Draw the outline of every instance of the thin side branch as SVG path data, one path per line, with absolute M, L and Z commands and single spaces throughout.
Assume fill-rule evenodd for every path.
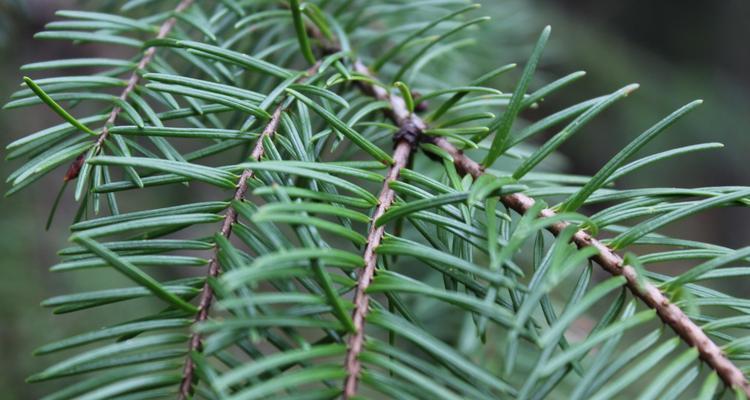
M 195 372 L 195 364 L 190 355 L 193 351 L 201 351 L 202 345 L 202 336 L 195 331 L 191 336 L 188 346 L 188 355 L 183 370 L 182 379 L 179 390 L 178 399 L 183 400 L 190 398 Z M 272 137 L 278 128 L 284 108 L 283 102 L 275 108 L 269 121 L 258 138 L 250 155 L 251 159 L 258 161 L 263 157 L 265 150 L 263 142 L 265 138 Z M 193 325 L 203 322 L 208 318 L 214 295 L 214 293 L 207 280 L 203 286 L 199 299 L 198 312 L 195 317 Z M 248 182 L 254 175 L 254 171 L 250 169 L 245 169 L 240 176 L 233 199 L 237 201 L 243 200 L 249 188 Z M 225 214 L 219 233 L 227 239 L 231 236 L 233 224 L 237 221 L 237 211 L 231 206 Z M 213 256 L 209 263 L 207 277 L 217 277 L 221 272 L 221 266 L 219 262 L 219 250 L 217 245 L 214 249 Z M 307 73 L 297 81 L 304 81 L 306 77 L 316 73 L 320 66 L 319 61 L 305 72 Z
M 651 308 L 655 310 L 663 322 L 670 327 L 689 345 L 697 349 L 702 360 L 712 368 L 728 387 L 739 388 L 750 398 L 750 384 L 740 368 L 731 361 L 713 340 L 657 287 L 650 283 L 640 284 L 638 275 L 634 267 L 625 264 L 622 257 L 584 230 L 578 230 L 571 240 L 580 248 L 594 246 L 599 253 L 591 259 L 612 275 L 625 277 L 629 290 Z M 469 174 L 476 178 L 484 174 L 484 168 L 444 138 L 439 137 L 432 140 L 433 144 L 437 145 L 451 155 L 458 170 L 463 174 Z M 390 95 L 381 88 L 366 82 L 359 82 L 362 91 L 381 100 L 389 100 L 392 105 L 391 118 L 400 125 L 405 115 L 409 115 L 402 98 L 394 93 Z M 511 194 L 500 197 L 502 203 L 522 215 L 528 212 L 535 203 L 534 199 L 523 194 Z M 548 227 L 549 231 L 557 236 L 571 223 L 560 222 Z M 422 129 L 426 129 L 426 125 L 420 117 L 413 115 L 410 120 Z M 552 217 L 556 215 L 555 211 L 546 208 L 540 212 L 540 217 Z M 358 72 L 369 75 L 369 71 L 360 63 L 356 61 L 355 68 Z
M 191 336 L 188 346 L 188 355 L 184 367 L 178 396 L 180 400 L 188 399 L 191 395 L 195 369 L 195 365 L 190 355 L 194 351 L 201 351 L 202 345 L 202 336 L 195 331 Z M 281 117 L 282 105 L 279 105 L 275 110 L 270 121 L 266 126 L 257 140 L 250 157 L 257 162 L 264 154 L 263 138 L 272 136 L 278 127 Z M 200 296 L 198 311 L 194 320 L 193 325 L 203 322 L 208 318 L 211 305 L 215 294 L 207 280 L 203 286 Z M 219 233 L 228 239 L 231 235 L 233 225 L 237 219 L 237 211 L 231 206 L 225 214 Z M 234 200 L 242 200 L 248 189 L 248 180 L 253 177 L 254 171 L 246 168 L 241 175 L 238 182 L 238 187 L 233 197 Z M 207 275 L 212 278 L 219 275 L 221 271 L 219 260 L 219 249 L 215 246 L 213 256 L 209 263 Z
M 584 230 L 578 230 L 572 240 L 579 248 L 594 247 L 599 251 L 592 259 L 610 274 L 624 277 L 631 292 L 656 312 L 664 323 L 669 326 L 689 345 L 697 349 L 702 360 L 712 368 L 728 387 L 739 388 L 750 398 L 750 384 L 740 368 L 731 361 L 717 344 L 709 338 L 703 330 L 694 322 L 657 287 L 648 282 L 641 284 L 635 268 L 625 264 L 622 257 Z M 452 156 L 456 165 L 461 172 L 469 174 L 476 178 L 485 173 L 483 168 L 444 138 L 436 138 L 433 142 Z M 500 199 L 504 205 L 523 215 L 535 205 L 535 199 L 519 193 L 502 196 Z M 571 224 L 567 222 L 558 222 L 547 229 L 556 236 Z M 540 213 L 540 217 L 552 217 L 556 215 L 555 211 L 545 207 Z
M 143 56 L 131 74 L 125 87 L 119 96 L 120 100 L 127 101 L 128 97 L 136 88 L 141 78 L 139 72 L 145 69 L 155 56 L 156 47 L 150 47 L 144 52 Z M 109 130 L 116 120 L 122 111 L 122 107 L 114 106 L 109 115 L 101 131 L 97 137 L 95 144 L 97 154 L 101 149 L 109 135 Z M 80 156 L 71 165 L 66 173 L 64 180 L 68 181 L 76 178 L 86 160 L 84 156 Z M 163 39 L 171 32 L 177 22 L 176 17 L 171 17 L 161 25 L 155 39 Z M 192 5 L 194 0 L 182 0 L 172 12 L 176 14 L 182 12 Z
M 362 85 L 362 89 L 377 99 L 390 102 L 391 107 L 387 114 L 401 127 L 395 139 L 396 143 L 393 155 L 394 162 L 389 169 L 380 192 L 378 206 L 372 218 L 372 222 L 364 255 L 364 268 L 360 270 L 354 301 L 354 310 L 352 316 L 355 332 L 349 337 L 345 362 L 346 375 L 344 386 L 343 399 L 350 399 L 356 395 L 361 366 L 358 358 L 363 348 L 365 336 L 365 319 L 369 310 L 369 296 L 366 292 L 373 278 L 376 268 L 377 256 L 375 252 L 382 240 L 385 232 L 385 226 L 376 226 L 375 221 L 386 212 L 393 203 L 395 196 L 395 191 L 390 187 L 390 183 L 397 180 L 402 169 L 406 167 L 411 157 L 415 144 L 425 125 L 416 115 L 409 113 L 403 100 L 399 97 L 391 94 L 383 88 L 378 86 Z M 370 71 L 360 62 L 356 61 L 354 66 L 356 71 L 365 75 L 370 75 Z
M 379 204 L 373 216 L 372 226 L 368 235 L 368 242 L 364 254 L 364 268 L 360 271 L 354 301 L 354 309 L 352 317 L 355 331 L 349 338 L 345 364 L 347 375 L 345 380 L 343 397 L 348 400 L 356 395 L 361 365 L 358 358 L 363 348 L 365 332 L 364 326 L 366 316 L 369 310 L 369 296 L 366 292 L 374 276 L 377 258 L 375 251 L 381 242 L 385 231 L 385 226 L 376 227 L 374 221 L 385 213 L 392 204 L 395 197 L 395 191 L 388 185 L 397 179 L 402 168 L 406 166 L 412 150 L 412 146 L 407 140 L 398 140 L 393 154 L 394 164 L 390 167 L 379 196 Z

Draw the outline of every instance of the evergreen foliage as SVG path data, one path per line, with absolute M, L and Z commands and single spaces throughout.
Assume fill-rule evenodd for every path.
M 107 326 L 44 345 L 36 353 L 60 355 L 29 381 L 66 380 L 45 399 L 141 399 L 164 398 L 253 399 L 396 398 L 400 399 L 575 398 L 748 398 L 750 299 L 712 289 L 710 282 L 747 277 L 750 248 L 733 249 L 666 235 L 659 230 L 685 217 L 717 207 L 750 205 L 750 187 L 618 188 L 616 179 L 668 158 L 720 146 L 714 143 L 690 145 L 637 158 L 637 152 L 701 104 L 694 100 L 645 130 L 590 177 L 550 172 L 550 158 L 573 134 L 586 135 L 586 124 L 638 88 L 633 84 L 568 107 L 530 124 L 522 114 L 585 75 L 578 71 L 541 86 L 534 77 L 551 29 L 543 29 L 527 61 L 498 67 L 479 77 L 462 75 L 461 48 L 488 22 L 476 5 L 464 0 L 131 1 L 91 3 L 98 11 L 62 11 L 36 38 L 105 44 L 133 57 L 45 60 L 24 66 L 29 74 L 85 68 L 97 73 L 26 78 L 5 109 L 45 105 L 61 118 L 61 123 L 9 143 L 6 157 L 26 160 L 8 178 L 10 196 L 48 174 L 59 174 L 63 184 L 56 202 L 74 200 L 80 204 L 67 247 L 51 270 L 85 274 L 97 269 L 130 279 L 130 286 L 62 294 L 42 302 L 58 314 L 108 307 L 114 316 Z M 131 205 L 144 191 L 180 190 L 183 202 L 135 210 Z M 685 260 L 682 272 L 667 276 L 655 264 Z M 150 310 L 133 320 L 117 320 L 117 308 Z M 499 75 L 516 73 L 515 87 L 490 88 Z M 534 141 L 543 132 L 553 133 L 547 141 Z M 159 306 L 154 313 L 140 299 Z

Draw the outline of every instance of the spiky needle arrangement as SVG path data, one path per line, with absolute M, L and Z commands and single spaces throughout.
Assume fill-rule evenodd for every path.
M 603 399 L 626 395 L 647 398 L 749 396 L 747 339 L 737 333 L 747 326 L 747 300 L 701 285 L 701 280 L 749 277 L 748 269 L 731 265 L 750 260 L 750 248 L 734 249 L 666 236 L 655 231 L 675 221 L 712 207 L 750 205 L 750 189 L 739 187 L 621 189 L 613 181 L 640 168 L 682 154 L 719 147 L 715 142 L 675 148 L 629 162 L 641 148 L 700 104 L 689 103 L 640 134 L 590 178 L 549 172 L 545 163 L 556 149 L 601 113 L 636 90 L 636 84 L 573 105 L 532 123 L 522 113 L 585 75 L 578 71 L 529 91 L 550 31 L 542 32 L 511 94 L 489 87 L 493 79 L 514 69 L 515 63 L 495 68 L 473 80 L 464 78 L 475 68 L 456 54 L 488 19 L 466 17 L 478 7 L 460 2 L 355 1 L 285 2 L 160 2 L 132 0 L 113 12 L 65 11 L 37 37 L 139 48 L 135 59 L 91 58 L 45 61 L 24 66 L 29 71 L 87 67 L 98 73 L 31 79 L 13 96 L 6 109 L 45 103 L 66 122 L 16 140 L 8 146 L 8 159 L 30 159 L 9 177 L 11 195 L 71 161 L 64 181 L 75 181 L 79 210 L 71 229 L 73 246 L 64 249 L 54 271 L 108 270 L 135 285 L 58 295 L 42 303 L 60 313 L 119 306 L 138 317 L 124 320 L 117 311 L 99 328 L 40 347 L 40 355 L 89 346 L 32 376 L 29 380 L 77 379 L 47 398 L 321 398 L 584 398 Z M 175 191 L 182 204 L 144 204 L 138 195 L 154 188 Z M 689 267 L 673 276 L 658 273 L 652 264 L 679 260 Z M 588 261 L 598 263 L 612 278 L 595 280 Z M 532 137 L 563 124 L 549 140 L 534 144 Z M 617 254 L 639 245 L 657 246 L 642 254 Z M 605 205 L 589 218 L 577 212 L 591 204 Z M 152 267 L 170 267 L 170 272 L 146 273 Z M 581 334 L 581 320 L 596 322 Z M 99 132 L 87 127 L 102 122 Z

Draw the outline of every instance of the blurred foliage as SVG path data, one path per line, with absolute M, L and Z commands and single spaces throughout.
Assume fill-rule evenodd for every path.
M 627 187 L 654 185 L 699 186 L 709 184 L 750 184 L 746 153 L 750 145 L 748 133 L 750 101 L 750 53 L 747 49 L 748 28 L 745 19 L 750 13 L 750 1 L 703 2 L 674 0 L 658 2 L 643 0 L 629 2 L 584 0 L 546 1 L 484 1 L 485 13 L 494 16 L 492 24 L 486 24 L 472 51 L 481 57 L 465 57 L 476 71 L 475 76 L 497 65 L 524 60 L 539 29 L 549 22 L 554 32 L 542 68 L 532 88 L 542 86 L 544 78 L 583 69 L 589 74 L 574 87 L 550 98 L 541 106 L 552 111 L 634 81 L 643 84 L 635 99 L 611 110 L 563 148 L 563 152 L 588 154 L 586 158 L 569 157 L 568 171 L 584 174 L 595 172 L 616 151 L 646 127 L 680 105 L 700 96 L 707 102 L 687 123 L 656 140 L 651 151 L 706 141 L 724 142 L 726 149 L 661 164 L 621 183 Z M 4 277 L 0 282 L 0 355 L 3 361 L 0 373 L 0 391 L 4 400 L 38 398 L 37 387 L 20 383 L 27 375 L 42 368 L 39 360 L 29 356 L 35 346 L 74 332 L 79 316 L 53 317 L 37 305 L 40 300 L 51 295 L 79 290 L 84 286 L 96 287 L 99 281 L 76 282 L 73 275 L 52 275 L 45 269 L 56 261 L 55 250 L 62 247 L 66 227 L 74 212 L 72 204 L 63 204 L 51 231 L 40 233 L 59 181 L 49 179 L 0 203 L 0 248 Z M 91 52 L 71 46 L 33 41 L 31 36 L 53 17 L 54 9 L 76 6 L 74 1 L 50 0 L 31 1 L 0 0 L 0 93 L 4 99 L 20 82 L 19 66 L 24 63 Z M 694 238 L 733 247 L 750 243 L 750 227 L 735 221 L 748 220 L 747 209 L 719 210 L 689 221 L 688 231 L 695 232 Z M 57 121 L 51 113 L 36 114 L 0 112 L 0 126 L 4 143 Z M 7 176 L 11 165 L 0 162 L 0 175 Z

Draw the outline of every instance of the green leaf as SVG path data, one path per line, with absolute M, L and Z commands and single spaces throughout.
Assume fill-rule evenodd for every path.
M 341 366 L 333 366 L 324 364 L 309 367 L 304 369 L 291 372 L 269 379 L 240 391 L 236 395 L 236 399 L 248 400 L 274 398 L 273 394 L 287 389 L 291 387 L 298 387 L 306 384 L 319 382 L 329 380 L 341 380 L 347 375 Z M 291 396 L 284 395 L 285 398 L 291 398 Z
M 707 273 L 725 265 L 733 262 L 747 259 L 750 255 L 750 247 L 747 247 L 719 256 L 692 268 L 686 272 L 664 283 L 663 286 L 664 290 L 669 291 L 673 289 L 676 289 L 688 283 L 694 282 Z
M 105 13 L 73 10 L 60 10 L 55 13 L 58 16 L 74 19 L 80 19 L 98 21 L 104 21 L 125 27 L 133 28 L 149 32 L 155 32 L 155 27 L 134 19 L 128 18 L 122 16 Z
M 496 177 L 489 173 L 485 173 L 478 178 L 472 184 L 467 202 L 469 205 L 482 200 L 506 186 L 516 182 L 513 179 L 508 177 Z
M 604 370 L 599 373 L 595 378 L 591 386 L 587 391 L 589 394 L 597 389 L 613 380 L 612 377 L 621 372 L 626 365 L 646 352 L 652 350 L 652 346 L 659 340 L 663 332 L 662 328 L 651 332 L 629 345 L 628 351 L 619 353 L 617 358 L 609 362 Z
M 31 376 L 27 381 L 34 382 L 47 380 L 75 373 L 77 368 L 81 367 L 88 363 L 116 356 L 134 350 L 147 351 L 159 346 L 184 342 L 189 338 L 184 334 L 161 334 L 156 335 L 132 339 L 123 342 L 112 344 L 91 350 L 81 354 L 74 356 L 49 367 L 42 372 Z
M 82 334 L 77 335 L 52 343 L 42 346 L 34 351 L 34 355 L 41 355 L 81 346 L 107 339 L 119 337 L 124 335 L 161 330 L 180 328 L 190 325 L 193 322 L 189 319 L 162 319 L 160 320 L 128 323 L 104 328 Z
M 408 60 L 404 62 L 399 70 L 393 77 L 393 81 L 399 81 L 410 68 L 415 64 L 433 47 L 448 37 L 453 35 L 469 27 L 489 20 L 489 17 L 479 17 L 463 23 L 433 38 L 423 47 L 418 51 L 415 52 Z
M 601 168 L 594 177 L 575 194 L 566 200 L 559 208 L 561 212 L 573 211 L 577 210 L 585 201 L 589 196 L 604 185 L 612 174 L 629 158 L 659 134 L 676 122 L 680 118 L 702 103 L 702 100 L 697 100 L 682 107 L 644 132 L 620 151 Z
M 713 371 L 709 373 L 702 386 L 700 392 L 696 398 L 698 400 L 711 400 L 715 398 L 715 392 L 719 384 L 720 380 L 717 373 Z
M 489 304 L 475 297 L 456 292 L 437 289 L 423 283 L 402 275 L 389 271 L 380 271 L 376 277 L 368 288 L 368 293 L 389 293 L 393 292 L 414 293 L 434 298 L 483 315 L 506 327 L 511 327 L 514 323 L 513 321 L 514 317 L 508 310 L 501 308 L 491 303 Z
M 685 351 L 680 355 L 678 356 L 667 365 L 662 367 L 662 371 L 657 375 L 653 379 L 649 386 L 641 393 L 640 397 L 645 400 L 652 400 L 657 399 L 660 393 L 667 387 L 674 382 L 674 380 L 680 372 L 694 362 L 698 358 L 699 354 L 698 350 L 694 347 Z
M 344 330 L 342 325 L 333 320 L 321 319 L 308 317 L 284 316 L 256 316 L 248 318 L 236 318 L 224 320 L 219 320 L 207 321 L 196 327 L 196 331 L 202 333 L 207 333 L 225 330 L 233 330 L 253 328 L 310 328 L 340 330 Z
M 235 86 L 217 83 L 204 80 L 186 77 L 178 75 L 159 73 L 148 73 L 143 75 L 144 78 L 153 81 L 169 84 L 179 85 L 192 88 L 243 99 L 254 103 L 261 102 L 265 99 L 264 95 L 250 90 L 239 88 Z
M 443 361 L 455 369 L 478 383 L 492 387 L 502 393 L 512 396 L 517 392 L 513 387 L 496 376 L 477 366 L 449 346 L 433 337 L 433 336 L 414 326 L 402 319 L 382 311 L 372 311 L 367 318 L 367 321 L 373 324 L 394 332 L 403 337 L 411 341 L 436 358 Z
M 73 224 L 70 228 L 73 231 L 85 230 L 108 225 L 152 217 L 206 212 L 207 213 L 215 213 L 224 210 L 230 203 L 226 202 L 215 201 L 211 202 L 204 202 L 187 204 L 163 208 L 121 214 L 94 219 Z
M 594 333 L 581 342 L 575 344 L 544 364 L 542 374 L 548 375 L 554 373 L 567 364 L 583 356 L 589 351 L 600 343 L 607 340 L 616 335 L 620 335 L 627 330 L 635 326 L 645 323 L 654 319 L 656 315 L 655 311 L 651 310 L 645 310 L 631 317 L 615 323 L 599 331 Z
M 34 39 L 45 39 L 64 40 L 86 42 L 100 43 L 121 45 L 138 48 L 140 49 L 144 44 L 142 41 L 126 37 L 107 34 L 100 32 L 66 31 L 45 31 L 34 34 Z
M 54 69 L 90 67 L 94 66 L 99 67 L 106 67 L 131 68 L 135 67 L 135 63 L 125 60 L 106 58 L 69 58 L 71 59 L 54 60 L 24 64 L 20 69 L 24 71 L 30 71 Z
M 435 385 L 433 380 L 429 377 L 418 372 L 390 358 L 372 352 L 364 351 L 359 356 L 362 361 L 366 363 L 375 365 L 388 370 L 391 374 L 399 376 L 406 380 L 410 383 L 421 389 L 422 393 L 426 396 L 430 396 L 430 398 L 443 399 L 451 399 L 458 400 L 462 398 L 439 385 Z
M 298 202 L 292 203 L 272 203 L 261 206 L 255 215 L 261 215 L 265 213 L 304 212 L 331 215 L 347 218 L 366 223 L 370 221 L 370 217 L 362 213 L 341 207 L 320 203 Z M 257 194 L 257 189 L 255 193 Z
M 47 299 L 41 303 L 43 307 L 61 307 L 55 310 L 55 313 L 69 312 L 111 303 L 149 296 L 152 294 L 147 288 L 141 287 L 134 287 L 132 288 L 125 288 L 111 289 L 57 296 Z M 200 291 L 192 287 L 176 285 L 164 285 L 164 288 L 171 293 L 178 295 L 194 295 Z
M 147 168 L 171 173 L 205 182 L 219 187 L 233 189 L 236 187 L 236 180 L 240 177 L 229 172 L 219 169 L 196 164 L 176 161 L 137 157 L 96 156 L 87 162 L 96 165 L 116 165 Z
M 579 316 L 600 299 L 612 291 L 623 286 L 626 278 L 619 276 L 610 278 L 599 284 L 591 290 L 577 303 L 573 305 L 564 312 L 551 328 L 542 335 L 539 341 L 543 346 L 548 346 L 551 344 L 556 343 L 558 339 L 572 322 Z
M 145 364 L 129 366 L 112 371 L 97 374 L 91 378 L 67 385 L 65 388 L 42 398 L 42 400 L 67 400 L 73 398 L 83 398 L 78 396 L 100 393 L 97 389 L 112 383 L 117 384 L 121 381 L 133 377 L 148 376 L 156 372 L 180 369 L 181 364 L 175 361 L 158 361 Z
M 116 269 L 135 282 L 146 288 L 156 296 L 180 309 L 193 313 L 199 311 L 196 307 L 177 296 L 169 292 L 157 281 L 147 274 L 143 272 L 131 263 L 124 260 L 115 253 L 88 237 L 84 236 L 74 235 L 71 240 L 86 248 L 93 253 L 105 260 Z
M 426 361 L 420 358 L 404 352 L 400 349 L 382 342 L 378 341 L 374 338 L 369 338 L 365 344 L 367 350 L 376 352 L 391 357 L 428 375 L 438 384 L 461 390 L 469 398 L 481 399 L 491 395 L 489 391 L 478 388 L 471 383 L 462 380 L 460 376 L 456 376 L 452 371 L 435 367 L 431 361 Z
M 370 67 L 373 72 L 377 72 L 392 58 L 402 52 L 402 50 L 421 35 L 441 23 L 457 16 L 476 9 L 480 7 L 479 3 L 471 5 L 450 13 L 435 20 L 427 24 L 404 38 L 382 55 L 375 60 Z
M 696 213 L 703 210 L 709 209 L 737 201 L 750 196 L 750 189 L 742 189 L 707 199 L 692 203 L 689 206 L 681 207 L 675 210 L 643 222 L 615 237 L 608 245 L 613 249 L 620 249 L 631 244 L 642 237 L 665 225 L 677 220 Z
M 292 89 L 286 89 L 289 93 L 301 101 L 306 105 L 311 108 L 331 125 L 335 129 L 377 160 L 387 164 L 393 164 L 393 159 L 389 155 L 369 141 L 330 112 L 304 95 Z
M 327 265 L 336 266 L 349 269 L 361 267 L 364 263 L 362 257 L 345 251 L 329 248 L 297 248 L 295 249 L 267 253 L 255 259 L 249 268 L 245 268 L 226 272 L 221 278 L 222 283 L 227 289 L 232 290 L 239 288 L 246 281 L 262 269 L 271 266 L 278 268 L 285 265 L 295 265 L 308 266 L 313 259 L 318 260 L 323 262 Z
M 287 213 L 269 213 L 257 214 L 253 215 L 253 222 L 270 222 L 285 223 L 293 225 L 314 227 L 337 235 L 350 240 L 358 245 L 364 245 L 368 241 L 365 237 L 351 229 L 347 229 L 339 224 L 331 222 L 318 218 L 303 215 Z
M 534 73 L 552 29 L 548 25 L 542 32 L 526 65 L 519 81 L 514 91 L 509 104 L 507 108 L 502 115 L 491 124 L 491 130 L 496 130 L 490 151 L 486 156 L 482 163 L 486 168 L 492 165 L 500 156 L 504 150 L 505 144 L 513 124 L 521 108 L 524 97 L 529 83 Z M 486 134 L 479 136 L 479 141 L 488 135 Z
M 311 65 L 315 63 L 316 59 L 313 53 L 310 43 L 302 14 L 300 8 L 299 0 L 291 0 L 289 5 L 292 16 L 294 26 L 301 51 L 304 57 Z
M 395 255 L 412 256 L 416 258 L 428 260 L 436 262 L 473 274 L 494 284 L 511 288 L 520 288 L 520 285 L 509 278 L 494 271 L 488 271 L 471 262 L 433 248 L 408 240 L 389 237 L 376 249 L 377 253 L 383 255 Z
M 458 192 L 434 196 L 429 198 L 414 200 L 402 205 L 394 205 L 389 209 L 379 218 L 375 222 L 376 227 L 384 225 L 390 221 L 404 217 L 419 211 L 439 207 L 444 205 L 462 202 L 468 199 L 470 193 L 462 192 Z
M 546 142 L 520 165 L 513 174 L 514 179 L 520 179 L 529 172 L 541 162 L 550 154 L 588 122 L 615 102 L 625 97 L 638 88 L 638 84 L 631 84 L 620 89 L 605 98 L 579 116 L 552 138 Z
M 148 266 L 203 266 L 207 264 L 208 260 L 196 257 L 171 255 L 167 256 L 151 255 L 135 255 L 131 256 L 122 256 L 121 260 L 135 265 Z M 85 269 L 99 268 L 109 266 L 109 263 L 104 260 L 97 258 L 85 259 L 61 262 L 49 268 L 54 272 Z
M 273 76 L 284 79 L 294 76 L 290 71 L 273 64 L 251 56 L 246 54 L 230 50 L 216 46 L 193 41 L 177 41 L 176 43 L 168 42 L 158 42 L 159 44 L 168 45 L 176 44 L 178 46 L 191 50 L 215 56 L 223 60 L 225 60 L 246 68 L 261 72 Z
M 676 348 L 680 342 L 679 338 L 672 338 L 651 351 L 646 357 L 641 360 L 635 365 L 630 367 L 616 379 L 610 382 L 601 390 L 591 397 L 592 400 L 602 400 L 611 398 L 623 390 L 635 381 L 645 375 L 653 367 Z
M 323 12 L 318 6 L 310 2 L 306 2 L 300 5 L 300 9 L 313 23 L 329 41 L 334 41 L 335 39 L 328 23 L 326 17 Z
M 184 214 L 151 216 L 146 218 L 128 219 L 118 222 L 112 223 L 78 231 L 78 234 L 90 237 L 98 237 L 107 235 L 118 234 L 136 231 L 142 231 L 155 228 L 169 228 L 216 222 L 222 220 L 223 216 L 211 213 L 182 213 Z
M 277 190 L 293 198 L 299 198 L 317 200 L 323 202 L 361 208 L 371 208 L 376 203 L 358 198 L 338 194 L 326 193 L 302 188 L 281 186 L 275 187 L 263 186 L 254 189 L 253 194 L 261 196 L 266 195 L 275 195 Z
M 585 71 L 577 71 L 565 76 L 550 83 L 530 94 L 524 98 L 521 108 L 523 109 L 532 105 L 539 101 L 544 99 L 544 97 L 564 87 L 586 75 Z
M 204 100 L 227 106 L 234 109 L 245 112 L 263 119 L 269 119 L 271 116 L 263 109 L 253 104 L 235 98 L 231 96 L 205 90 L 197 89 L 179 85 L 172 85 L 156 83 L 150 83 L 145 86 L 150 89 Z
M 396 81 L 393 85 L 399 90 L 409 112 L 410 113 L 414 113 L 415 105 L 414 100 L 411 94 L 411 91 L 407 85 L 400 81 Z
M 462 91 L 455 94 L 436 109 L 436 111 L 429 115 L 426 120 L 431 121 L 437 120 L 447 112 L 457 103 L 469 93 L 469 91 Z M 513 63 L 511 64 L 505 65 L 495 69 L 481 76 L 470 83 L 469 86 L 476 86 L 481 85 L 494 78 L 502 74 L 511 70 L 517 66 Z
M 508 139 L 508 144 L 504 147 L 511 149 L 517 146 L 529 138 L 553 126 L 571 118 L 576 117 L 601 101 L 605 97 L 600 97 L 581 102 L 543 118 L 525 127 L 512 137 Z
M 266 161 L 262 162 L 240 164 L 240 167 L 260 171 L 269 171 L 285 173 L 293 175 L 302 176 L 328 183 L 346 190 L 356 195 L 369 202 L 373 205 L 377 204 L 377 198 L 367 190 L 349 181 L 334 176 L 329 174 L 319 172 L 310 166 L 305 164 L 296 164 L 292 162 L 281 162 Z M 358 171 L 330 165 L 326 166 L 319 163 L 318 166 L 324 168 L 323 170 L 337 169 L 341 172 L 348 173 L 356 173 L 362 177 L 370 175 L 363 171 Z M 310 165 L 315 163 L 306 163 Z
M 162 373 L 154 373 L 122 380 L 116 383 L 102 387 L 79 398 L 81 400 L 96 400 L 113 398 L 112 396 L 134 392 L 145 389 L 150 389 L 168 386 L 177 385 L 182 379 L 182 374 L 175 372 L 166 372 Z M 144 392 L 151 395 L 153 391 Z
M 692 152 L 710 149 L 722 148 L 725 146 L 720 143 L 705 143 L 703 144 L 699 144 L 675 148 L 662 152 L 654 154 L 632 162 L 616 170 L 608 179 L 606 183 L 609 183 L 635 170 L 657 161 Z
M 188 128 L 166 127 L 148 127 L 140 128 L 136 126 L 116 126 L 109 129 L 111 133 L 116 134 L 134 136 L 178 137 L 180 138 L 203 139 L 215 139 L 246 140 L 257 139 L 259 134 L 230 129 L 204 128 Z
M 346 346 L 339 344 L 318 345 L 308 349 L 297 349 L 278 353 L 267 356 L 253 363 L 248 363 L 240 366 L 220 376 L 214 383 L 217 386 L 224 389 L 228 389 L 233 385 L 261 374 L 267 371 L 277 368 L 295 364 L 300 362 L 324 357 L 339 356 L 345 354 L 346 350 Z
M 15 187 L 24 187 L 26 182 L 31 182 L 37 179 L 53 169 L 68 161 L 72 160 L 81 155 L 94 146 L 94 142 L 82 142 L 71 146 L 63 148 L 38 160 L 30 165 L 25 166 L 25 170 L 13 179 L 14 188 L 9 191 L 8 194 L 15 192 Z
M 289 85 L 288 88 L 301 92 L 306 92 L 314 95 L 319 96 L 332 101 L 340 105 L 345 108 L 349 108 L 349 104 L 344 98 L 333 92 L 329 90 L 317 86 L 306 84 L 302 84 L 298 83 Z
M 96 135 L 96 133 L 76 119 L 67 112 L 48 95 L 29 77 L 23 77 L 24 81 L 31 90 L 46 104 L 62 118 L 80 130 L 91 135 Z

